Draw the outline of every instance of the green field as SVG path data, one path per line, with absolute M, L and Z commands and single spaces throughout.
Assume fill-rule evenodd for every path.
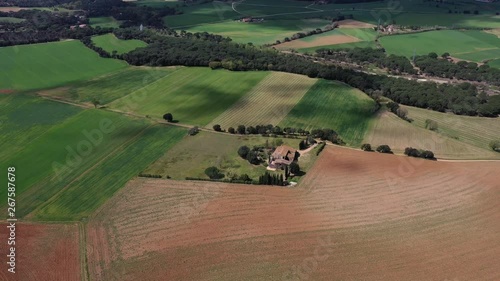
M 500 59 L 496 59 L 496 60 L 489 61 L 488 64 L 491 67 L 500 68 Z
M 324 28 L 330 21 L 318 19 L 310 19 L 288 20 L 270 19 L 260 23 L 247 23 L 235 21 L 228 21 L 191 27 L 190 27 L 185 30 L 192 32 L 207 32 L 221 35 L 226 37 L 230 37 L 234 41 L 240 43 L 248 43 L 250 42 L 259 45 L 276 42 L 278 40 L 282 41 L 286 37 L 290 37 L 294 34 L 300 32 L 312 30 L 318 28 Z
M 112 17 L 91 17 L 90 19 L 89 17 L 90 24 L 92 27 L 96 27 L 98 26 L 104 28 L 117 28 L 120 26 L 121 22 L 121 21 L 116 20 Z
M 195 5 L 184 7 L 182 8 L 183 14 L 171 16 L 166 16 L 164 19 L 165 24 L 169 27 L 179 29 L 198 25 L 225 21 L 229 21 L 237 19 L 241 17 L 241 15 L 233 11 L 230 4 L 219 2 L 208 3 L 199 5 Z
M 63 87 L 53 89 L 41 92 L 44 95 L 80 103 L 89 103 L 94 99 L 100 100 L 101 105 L 105 105 L 117 99 L 136 91 L 140 91 L 144 87 L 166 76 L 175 71 L 175 68 L 160 68 L 138 67 L 129 67 L 123 70 L 91 80 L 70 84 Z
M 12 17 L 0 17 L 0 22 L 15 23 L 19 23 L 25 21 L 25 19 L 23 19 Z
M 123 40 L 119 39 L 113 34 L 106 34 L 104 35 L 96 36 L 92 37 L 93 43 L 98 47 L 100 47 L 111 54 L 115 51 L 119 54 L 127 53 L 138 48 L 147 46 L 147 44 L 140 40 Z
M 402 35 L 386 36 L 379 39 L 382 45 L 388 53 L 411 57 L 414 52 L 418 55 L 424 55 L 434 51 L 439 55 L 447 52 L 456 57 L 478 61 L 486 59 L 491 59 L 500 57 L 500 39 L 495 35 L 479 31 L 468 31 L 444 30 Z
M 57 213 L 45 214 L 38 219 L 77 219 L 95 209 L 127 181 L 159 157 L 169 146 L 182 138 L 186 134 L 184 129 L 159 126 L 152 126 L 149 122 L 131 119 L 118 114 L 100 110 L 84 110 L 71 106 L 25 95 L 0 96 L 0 103 L 4 109 L 0 115 L 2 139 L 0 158 L 2 170 L 13 165 L 16 169 L 16 198 L 23 204 L 17 213 L 18 217 L 24 217 L 50 200 L 54 196 L 65 198 L 74 196 L 84 207 L 71 201 L 71 208 Z M 90 189 L 94 195 L 101 192 L 99 197 L 86 198 L 80 193 Z M 0 198 L 5 199 L 7 190 L 0 191 Z M 2 200 L 0 207 L 4 208 L 8 200 Z M 54 204 L 64 204 L 56 199 Z
M 184 67 L 134 92 L 109 104 L 109 108 L 134 112 L 144 115 L 149 115 L 155 118 L 162 118 L 163 114 L 168 112 L 172 113 L 175 119 L 182 123 L 203 126 L 207 124 L 237 101 L 268 74 L 268 72 L 232 72 L 224 70 L 213 71 L 209 68 L 190 68 Z
M 376 37 L 377 33 L 373 29 L 367 28 L 338 28 L 333 31 L 327 32 L 317 35 L 306 37 L 298 40 L 300 41 L 311 42 L 319 38 L 332 35 L 332 34 L 345 35 L 351 36 L 359 39 L 361 42 L 346 43 L 342 44 L 324 45 L 313 47 L 303 48 L 299 48 L 298 51 L 304 53 L 315 53 L 316 50 L 326 48 L 330 49 L 353 48 L 357 47 L 364 48 L 376 48 L 377 46 L 374 41 Z
M 281 123 L 280 126 L 284 127 L 288 126 L 292 127 L 308 129 L 321 128 L 330 128 L 338 132 L 342 139 L 350 146 L 356 146 L 360 145 L 369 126 L 370 122 L 374 116 L 375 102 L 365 94 L 344 84 L 337 82 L 323 80 L 319 80 L 306 94 Z
M 84 174 L 73 182 L 62 192 L 58 194 L 35 212 L 34 219 L 41 220 L 61 221 L 78 220 L 88 217 L 93 212 L 131 179 L 160 157 L 162 153 L 181 140 L 187 134 L 184 129 L 176 127 L 167 127 L 160 125 L 155 125 L 146 129 L 136 136 L 130 136 L 129 141 L 125 145 L 114 150 L 112 154 L 101 162 L 96 163 L 88 173 Z
M 115 71 L 126 67 L 126 62 L 117 60 L 100 58 L 98 54 L 84 46 L 80 41 L 66 41 L 60 42 L 17 46 L 0 48 L 0 60 L 2 63 L 0 70 L 0 89 L 23 90 L 39 89 L 59 86 L 68 83 L 87 79 Z

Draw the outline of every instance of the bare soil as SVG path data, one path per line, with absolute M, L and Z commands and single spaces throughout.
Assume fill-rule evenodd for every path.
M 25 281 L 35 280 L 40 281 L 74 281 L 81 280 L 81 263 L 79 251 L 79 237 L 78 226 L 75 224 L 36 224 L 16 223 L 16 273 L 13 274 L 7 271 L 8 267 L 7 262 L 8 249 L 7 240 L 10 233 L 7 228 L 7 224 L 3 223 L 0 226 L 0 240 L 2 244 L 0 248 L 0 256 L 2 261 L 0 269 L 0 281 L 15 281 L 13 280 Z
M 314 167 L 296 188 L 285 188 L 182 181 L 138 179 L 131 182 L 98 211 L 88 224 L 89 269 L 92 280 L 405 280 L 499 280 L 500 270 L 496 263 L 500 254 L 500 187 L 498 181 L 499 162 L 440 162 L 340 148 L 326 147 Z
M 340 21 L 338 22 L 339 26 L 339 28 L 371 28 L 375 27 L 375 25 L 350 19 L 348 19 L 346 20 Z

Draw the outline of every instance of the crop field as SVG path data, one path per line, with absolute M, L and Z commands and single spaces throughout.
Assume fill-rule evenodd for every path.
M 488 64 L 491 68 L 492 67 L 500 68 L 500 59 L 496 59 L 496 60 L 489 61 Z
M 145 115 L 149 115 L 155 118 L 161 118 L 165 113 L 169 112 L 173 114 L 174 119 L 187 124 L 205 126 L 230 107 L 262 80 L 270 72 L 232 72 L 224 70 L 214 71 L 208 68 L 180 68 L 164 78 L 158 80 L 132 93 L 109 104 L 109 108 L 134 112 Z
M 288 127 L 303 128 L 309 130 L 317 128 L 330 128 L 338 132 L 343 140 L 349 145 L 354 146 L 360 145 L 362 140 L 369 125 L 374 116 L 375 102 L 365 94 L 358 90 L 338 82 L 319 80 L 290 112 L 280 124 L 283 127 Z
M 493 140 L 500 138 L 500 120 L 496 118 L 474 117 L 442 113 L 413 107 L 405 106 L 408 111 L 408 117 L 414 119 L 413 124 L 420 127 L 425 128 L 425 121 L 428 119 L 438 122 L 438 132 L 443 135 L 459 140 L 465 143 L 489 150 L 489 143 Z
M 136 176 L 143 170 L 161 156 L 161 154 L 183 138 L 186 134 L 186 130 L 178 127 L 167 127 L 156 125 L 145 129 L 136 136 L 129 136 L 129 140 L 123 145 L 112 151 L 107 157 L 96 163 L 79 177 L 66 186 L 64 190 L 55 196 L 35 210 L 33 216 L 35 220 L 67 221 L 72 220 L 79 220 L 87 217 L 91 214 L 102 204 L 110 198 L 131 179 Z
M 65 41 L 63 42 L 47 43 L 17 46 L 0 48 L 0 61 L 2 61 L 2 66 L 0 69 L 0 89 L 21 90 L 27 90 L 54 87 L 67 83 L 83 80 L 115 71 L 126 67 L 126 62 L 117 60 L 100 58 L 98 54 L 84 46 L 80 41 Z
M 239 125 L 254 126 L 258 125 L 271 124 L 276 125 L 280 123 L 315 83 L 317 79 L 308 78 L 307 76 L 276 72 L 273 72 L 268 75 L 229 108 L 206 126 L 211 129 L 213 125 L 217 124 L 221 125 L 224 130 L 231 126 L 235 128 Z
M 440 162 L 329 147 L 323 152 L 313 169 L 297 188 L 290 189 L 213 183 L 139 179 L 132 181 L 89 219 L 87 235 L 91 280 L 135 280 L 139 278 L 150 280 L 249 280 L 265 278 L 269 280 L 298 279 L 307 276 L 309 280 L 345 280 L 349 279 L 396 280 L 419 279 L 451 280 L 457 276 L 466 279 L 498 279 L 500 272 L 495 262 L 500 248 L 499 232 L 500 210 L 497 203 L 500 198 L 496 188 L 498 163 L 489 162 L 465 163 Z
M 217 23 L 188 27 L 187 30 L 191 32 L 206 32 L 213 33 L 228 37 L 239 43 L 252 43 L 258 45 L 269 43 L 274 43 L 278 40 L 283 41 L 285 37 L 291 37 L 294 33 L 302 32 L 324 27 L 330 23 L 329 21 L 320 19 L 267 19 L 263 22 L 259 23 L 248 23 L 236 21 L 228 21 Z
M 92 27 L 96 27 L 98 26 L 104 28 L 118 28 L 122 22 L 117 20 L 112 17 L 91 17 L 90 19 L 89 17 L 90 24 Z
M 39 224 L 17 223 L 16 228 L 17 241 L 16 246 L 16 273 L 13 274 L 7 271 L 8 267 L 5 261 L 0 268 L 0 280 L 5 281 L 10 280 L 21 281 L 28 280 L 51 281 L 77 281 L 82 280 L 82 272 L 79 239 L 79 232 L 77 224 Z M 0 238 L 3 241 L 8 241 L 7 224 L 0 224 Z M 0 253 L 4 258 L 9 254 L 7 251 L 7 242 L 4 247 L 0 247 Z
M 89 104 L 94 98 L 100 101 L 101 105 L 105 105 L 117 99 L 134 92 L 139 91 L 151 83 L 163 78 L 177 69 L 175 68 L 160 68 L 138 67 L 128 67 L 126 69 L 86 81 L 70 84 L 63 87 L 37 92 L 43 96 L 48 96 L 57 99 L 68 100 L 73 102 Z
M 388 112 L 381 113 L 366 135 L 364 142 L 369 143 L 374 147 L 379 145 L 386 144 L 390 146 L 394 152 L 402 153 L 406 147 L 411 147 L 433 151 L 437 158 L 454 159 L 500 159 L 500 155 L 488 149 L 484 148 L 484 137 L 474 137 L 470 133 L 461 134 L 461 131 L 465 129 L 456 129 L 455 126 L 460 119 L 442 119 L 436 120 L 439 126 L 443 122 L 443 128 L 446 133 L 446 126 L 449 126 L 449 133 L 441 134 L 422 128 L 422 119 L 428 114 L 426 118 L 433 118 L 433 113 L 426 112 L 419 116 L 412 111 L 415 118 L 421 118 L 415 122 L 419 125 L 411 124 Z M 483 126 L 480 131 L 485 129 Z M 494 131 L 488 135 L 494 134 Z M 462 135 L 455 135 L 459 133 Z
M 19 23 L 25 21 L 25 19 L 23 19 L 12 17 L 0 17 L 0 22 L 15 23 Z
M 206 24 L 239 19 L 241 15 L 232 10 L 231 5 L 226 3 L 218 2 L 209 3 L 198 5 L 189 6 L 182 9 L 183 13 L 182 15 L 166 16 L 164 19 L 165 24 L 169 27 L 177 29 L 190 27 L 202 24 Z
M 468 31 L 445 30 L 441 31 L 435 31 L 412 34 L 390 36 L 386 36 L 379 39 L 382 45 L 388 53 L 410 57 L 413 56 L 414 50 L 417 55 L 425 55 L 431 52 L 435 52 L 440 55 L 446 52 L 450 53 L 454 57 L 474 60 L 478 62 L 485 59 L 491 59 L 500 57 L 500 39 L 494 35 L 480 31 Z
M 119 54 L 127 53 L 138 48 L 147 46 L 147 44 L 140 40 L 123 40 L 119 39 L 113 34 L 106 34 L 104 35 L 96 36 L 92 37 L 92 40 L 96 46 L 100 47 L 111 54 L 115 51 Z

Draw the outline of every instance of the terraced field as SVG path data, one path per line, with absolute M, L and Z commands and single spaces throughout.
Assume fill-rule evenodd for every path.
M 98 54 L 84 46 L 80 41 L 65 41 L 64 42 L 46 43 L 17 46 L 0 48 L 0 61 L 2 61 L 2 66 L 0 69 L 0 90 L 6 89 L 15 90 L 27 90 L 60 86 L 66 83 L 86 80 L 90 78 L 109 73 L 126 67 L 126 62 L 117 60 L 100 58 Z
M 500 211 L 497 203 L 500 197 L 496 189 L 498 163 L 486 162 L 473 164 L 429 161 L 397 156 L 363 152 L 342 148 L 327 148 L 300 186 L 294 189 L 260 188 L 253 186 L 162 180 L 133 180 L 90 219 L 87 235 L 91 279 L 99 280 L 134 280 L 140 276 L 149 280 L 199 280 L 250 280 L 263 277 L 274 280 L 307 278 L 311 280 L 346 279 L 398 280 L 417 279 L 453 280 L 456 276 L 466 279 L 494 280 L 500 278 L 500 272 L 495 264 L 500 248 L 499 232 Z
M 279 124 L 302 98 L 311 87 L 315 84 L 317 80 L 305 76 L 285 73 L 273 72 L 268 75 L 258 84 L 249 91 L 240 99 L 206 126 L 211 129 L 213 125 L 218 124 L 225 128 L 232 127 L 236 128 L 239 125 L 253 126 L 267 124 Z
M 208 68 L 189 68 L 185 67 L 178 70 L 165 77 L 147 85 L 139 90 L 114 101 L 109 104 L 110 108 L 138 113 L 144 115 L 149 115 L 156 118 L 161 118 L 167 112 L 172 113 L 175 119 L 182 123 L 203 126 L 207 124 L 230 107 L 270 73 L 268 72 L 233 72 L 222 70 L 214 71 Z
M 96 36 L 92 37 L 92 40 L 95 45 L 102 48 L 111 54 L 115 51 L 119 54 L 127 53 L 138 48 L 148 46 L 144 41 L 134 39 L 130 40 L 123 40 L 119 39 L 113 34 L 106 34 L 104 35 Z
M 500 159 L 500 155 L 484 147 L 484 142 L 488 135 L 495 134 L 494 131 L 484 136 L 478 136 L 474 137 L 470 132 L 464 132 L 467 128 L 458 129 L 455 126 L 460 119 L 453 119 L 456 121 L 450 121 L 450 119 L 438 119 L 438 124 L 443 123 L 444 135 L 422 128 L 422 121 L 426 127 L 424 118 L 433 118 L 433 113 L 421 112 L 420 116 L 414 113 L 417 125 L 411 124 L 388 112 L 381 113 L 365 137 L 364 142 L 375 146 L 386 144 L 390 146 L 392 150 L 398 153 L 402 153 L 406 147 L 411 147 L 433 151 L 437 158 L 456 159 Z M 484 122 L 485 126 L 492 123 Z
M 356 146 L 360 145 L 374 115 L 375 107 L 375 102 L 365 94 L 358 90 L 338 82 L 323 80 L 319 80 L 290 112 L 280 124 L 283 127 L 288 127 L 303 128 L 309 130 L 317 128 L 330 128 L 336 130 L 347 144 L 352 146 Z

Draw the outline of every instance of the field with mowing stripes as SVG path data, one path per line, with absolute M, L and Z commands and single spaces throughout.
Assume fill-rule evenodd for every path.
M 425 121 L 428 119 L 438 122 L 438 132 L 442 135 L 457 139 L 465 143 L 489 150 L 489 143 L 493 140 L 500 138 L 500 120 L 497 118 L 489 118 L 477 117 L 463 116 L 451 114 L 447 114 L 413 107 L 405 106 L 408 111 L 408 116 L 414 120 L 413 124 L 423 128 L 425 128 Z
M 41 281 L 77 281 L 82 280 L 82 253 L 80 253 L 81 247 L 79 239 L 79 228 L 77 224 L 44 224 L 16 223 L 16 273 L 13 274 L 7 271 L 8 267 L 6 262 L 0 266 L 0 280 L 5 281 L 9 280 L 16 281 L 40 280 Z M 3 241 L 8 241 L 7 232 L 2 230 L 7 229 L 5 224 L 0 224 L 2 231 L 0 231 L 0 239 Z M 5 257 L 9 254 L 7 251 L 7 242 L 6 246 L 0 248 L 0 255 Z
M 302 98 L 311 87 L 317 80 L 306 76 L 276 72 L 272 72 L 250 90 L 244 96 L 206 126 L 211 129 L 214 124 L 220 124 L 225 130 L 229 127 L 236 127 L 241 124 L 249 126 L 253 126 L 267 124 L 279 124 L 287 115 L 290 111 Z
M 62 85 L 66 83 L 84 80 L 97 76 L 112 72 L 120 69 L 126 67 L 126 62 L 118 60 L 101 58 L 98 54 L 84 46 L 80 41 L 66 41 L 60 42 L 26 45 L 0 48 L 0 60 L 2 63 L 0 70 L 0 89 L 25 90 L 54 87 Z
M 500 210 L 497 203 L 500 198 L 496 188 L 498 163 L 488 162 L 471 164 L 429 161 L 391 155 L 385 155 L 328 147 L 298 188 L 289 189 L 210 183 L 139 179 L 131 182 L 95 214 L 90 220 L 87 233 L 88 251 L 93 253 L 89 263 L 90 277 L 97 280 L 134 280 L 140 277 L 149 280 L 251 280 L 264 278 L 269 280 L 298 279 L 297 268 L 311 280 L 345 280 L 349 279 L 398 280 L 419 279 L 451 280 L 457 276 L 466 279 L 494 280 L 500 278 L 500 272 L 495 262 L 500 248 Z M 419 168 L 408 173 L 398 174 L 402 165 Z
M 97 47 L 100 47 L 106 51 L 111 54 L 115 51 L 117 51 L 117 54 L 122 54 L 127 53 L 138 48 L 147 46 L 147 44 L 140 40 L 123 40 L 119 39 L 113 34 L 107 34 L 103 35 L 91 37 L 93 42 Z
M 135 112 L 140 114 L 152 116 L 156 118 L 162 118 L 163 114 L 168 112 L 172 113 L 175 119 L 182 123 L 203 126 L 207 124 L 231 106 L 262 80 L 270 72 L 233 72 L 222 70 L 213 71 L 209 68 L 187 68 L 181 68 L 167 76 L 144 87 L 139 91 L 134 92 L 109 104 L 110 108 Z
M 415 124 L 411 124 L 388 112 L 381 113 L 365 137 L 364 142 L 369 143 L 374 147 L 379 145 L 386 144 L 390 146 L 394 152 L 403 153 L 406 147 L 411 147 L 433 151 L 437 158 L 456 159 L 500 159 L 500 155 L 484 147 L 484 142 L 488 135 L 495 134 L 494 127 L 492 128 L 492 132 L 482 137 L 471 138 L 471 133 L 466 131 L 466 127 L 458 129 L 454 126 L 458 123 L 449 122 L 449 119 L 437 119 L 438 125 L 443 125 L 442 133 L 438 133 L 425 129 L 423 123 L 428 118 L 432 119 L 437 116 L 431 112 L 420 112 L 420 116 L 413 114 L 409 117 L 418 119 Z M 483 127 L 489 124 L 488 119 L 484 119 Z M 446 124 L 451 127 L 446 131 Z M 463 142 L 462 138 L 469 139 Z M 458 122 L 459 118 L 454 120 Z
M 306 129 L 310 130 L 316 128 L 330 128 L 336 130 L 347 144 L 353 146 L 359 146 L 371 121 L 374 116 L 375 102 L 364 93 L 339 82 L 319 80 L 307 93 L 280 124 L 283 128 L 287 126 Z

